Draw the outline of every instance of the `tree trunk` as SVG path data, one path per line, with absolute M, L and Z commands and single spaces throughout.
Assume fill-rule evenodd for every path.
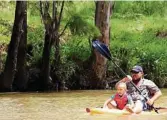
M 28 79 L 27 78 L 26 63 L 26 55 L 27 51 L 26 53 L 27 39 L 27 11 L 26 12 L 24 17 L 23 26 L 23 30 L 24 32 L 22 34 L 18 50 L 17 63 L 17 71 L 15 79 L 13 85 L 14 88 L 15 86 L 15 90 L 24 91 L 26 88 Z M 27 3 L 26 5 L 25 3 L 26 11 L 27 9 Z
M 42 66 L 40 74 L 39 89 L 41 91 L 48 90 L 49 86 L 50 70 L 50 57 L 52 45 L 52 39 L 54 31 L 53 30 L 54 22 L 49 13 L 49 5 L 50 5 L 48 1 L 44 2 L 41 2 L 40 0 L 40 10 L 43 21 L 45 28 L 45 37 L 44 46 L 42 58 Z
M 54 62 L 54 71 L 57 71 L 59 69 L 60 59 L 60 48 L 59 44 L 60 42 L 60 38 L 56 37 L 58 36 L 58 32 L 56 30 L 57 36 L 54 38 L 55 42 L 55 46 L 54 44 L 55 48 L 55 52 L 54 57 L 55 57 Z
M 40 86 L 40 90 L 47 90 L 48 88 L 50 73 L 50 59 L 51 45 L 52 47 L 51 43 L 51 39 L 52 35 L 47 31 L 45 33 L 45 40 L 43 52 L 42 61 L 41 77 Z
M 104 1 L 98 1 L 96 2 L 95 19 L 95 24 L 99 29 L 102 35 L 96 38 L 97 39 L 104 43 L 108 46 L 109 46 L 110 33 L 109 29 L 111 10 L 110 11 L 111 3 L 112 2 Z M 92 57 L 91 55 L 88 61 L 92 60 L 91 68 L 92 68 L 91 72 L 88 73 L 90 79 L 89 81 L 91 90 L 93 87 L 93 89 L 100 88 L 104 88 L 105 84 L 105 81 L 103 81 L 106 76 L 107 64 L 106 66 L 107 60 L 107 59 L 100 54 L 100 53 L 95 50 L 92 50 Z
M 100 30 L 102 35 L 100 41 L 104 43 L 108 46 L 109 44 L 109 36 L 110 32 L 109 34 L 110 18 L 109 20 L 110 16 L 110 2 L 103 1 L 99 1 L 96 3 L 95 24 Z M 105 78 L 106 72 L 106 64 L 107 60 L 101 55 L 97 52 L 95 52 L 96 60 L 93 66 L 94 69 L 99 79 Z
M 59 41 L 60 41 L 59 37 L 60 35 L 58 33 L 60 25 L 62 14 L 64 6 L 64 1 L 61 2 L 57 1 L 53 1 L 52 14 L 52 18 L 49 11 L 49 5 L 50 5 L 48 1 L 44 2 L 41 2 L 40 0 L 40 10 L 44 25 L 45 25 L 45 31 L 46 29 L 45 36 L 45 42 L 43 51 L 42 62 L 41 79 L 41 87 L 40 85 L 41 90 L 48 90 L 50 86 L 51 88 L 53 84 L 51 79 L 50 78 L 50 54 L 52 45 L 55 43 L 56 50 L 55 53 L 55 65 L 57 69 L 58 67 L 56 65 L 59 64 L 60 59 L 59 46 Z M 58 7 L 60 4 L 58 3 L 62 3 L 60 13 L 58 16 Z
M 63 1 L 58 3 L 54 2 L 54 9 L 53 9 L 54 11 L 53 18 L 55 18 L 55 26 L 54 30 L 55 32 L 53 40 L 52 40 L 54 43 L 55 50 L 54 59 L 52 70 L 52 76 L 54 84 L 57 84 L 57 86 L 59 86 L 60 88 L 60 84 L 58 85 L 58 81 L 61 81 L 59 76 L 57 75 L 56 74 L 57 71 L 59 71 L 60 61 L 60 44 L 59 46 L 60 41 L 60 37 L 64 32 L 64 31 L 66 28 L 68 24 L 68 22 L 66 25 L 64 29 L 60 34 L 59 30 L 61 21 L 64 7 L 64 1 Z M 60 11 L 56 14 L 56 11 L 58 11 L 58 7 L 60 7 Z M 59 3 L 59 6 L 56 7 L 56 3 L 58 5 Z M 58 87 L 56 88 L 58 91 Z
M 7 58 L 6 61 L 4 72 L 4 76 L 2 81 L 1 82 L 1 87 L 2 89 L 0 90 L 7 91 L 11 91 L 12 89 L 12 85 L 14 77 L 16 70 L 17 60 L 18 48 L 22 31 L 23 22 L 26 8 L 26 1 L 17 1 L 16 4 L 15 17 L 13 30 L 10 43 L 9 45 Z

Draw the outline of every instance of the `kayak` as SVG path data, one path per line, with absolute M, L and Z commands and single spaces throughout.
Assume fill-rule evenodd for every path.
M 134 113 L 131 113 L 125 110 L 112 109 L 102 108 L 86 108 L 86 112 L 92 115 L 97 114 L 107 114 L 122 115 L 130 115 Z M 163 110 L 158 110 L 158 112 L 157 114 L 154 110 L 150 111 L 143 111 L 139 114 L 144 115 L 165 115 L 163 114 L 167 115 L 167 109 L 161 109 Z
M 92 114 L 90 115 L 97 114 L 104 114 L 108 113 L 113 114 L 132 114 L 130 112 L 122 110 L 112 109 L 98 108 L 86 108 L 86 112 Z

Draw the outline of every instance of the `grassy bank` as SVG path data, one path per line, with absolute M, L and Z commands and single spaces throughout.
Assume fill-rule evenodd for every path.
M 167 17 L 165 13 L 166 3 L 164 4 L 153 2 L 151 6 L 150 2 L 149 4 L 137 2 L 118 2 L 115 7 L 113 14 L 110 21 L 111 25 L 111 30 L 110 49 L 113 57 L 116 63 L 128 74 L 131 67 L 137 64 L 142 65 L 146 74 L 147 74 L 146 78 L 151 79 L 156 82 L 160 86 L 164 86 L 167 82 L 167 68 L 167 51 L 166 47 L 167 41 Z M 62 79 L 67 80 L 75 71 L 78 66 L 74 61 L 74 58 L 83 61 L 89 57 L 90 53 L 89 37 L 91 34 L 91 30 L 94 31 L 94 29 L 87 29 L 92 27 L 90 26 L 94 26 L 94 3 L 88 4 L 88 2 L 80 3 L 75 2 L 71 8 L 70 12 L 74 14 L 77 19 L 74 19 L 73 26 L 69 26 L 65 33 L 61 38 L 60 44 L 61 50 L 61 68 L 58 73 Z M 28 66 L 34 65 L 33 66 L 37 65 L 40 58 L 42 54 L 44 37 L 44 27 L 40 18 L 39 12 L 33 4 L 29 4 L 28 9 L 28 44 L 31 44 L 33 47 L 33 55 L 27 63 Z M 15 4 L 14 3 L 5 3 L 7 7 L 0 8 L 1 13 L 0 16 L 0 44 L 8 44 L 10 40 L 14 17 Z M 114 67 L 110 61 L 109 64 L 109 70 L 114 76 L 116 73 L 121 76 L 119 72 Z M 72 14 L 66 11 L 64 15 L 63 23 L 61 27 L 67 22 L 69 14 L 72 15 Z M 6 55 L 1 53 L 1 69 L 2 72 Z M 72 31 L 74 27 L 79 28 L 76 32 Z M 157 3 L 157 10 L 153 8 Z M 90 5 L 85 9 L 84 7 L 89 4 Z M 54 56 L 54 52 L 52 52 L 52 56 Z M 78 18 L 81 20 L 77 22 Z M 90 27 L 85 27 L 87 25 Z M 80 15 L 81 17 L 77 16 Z

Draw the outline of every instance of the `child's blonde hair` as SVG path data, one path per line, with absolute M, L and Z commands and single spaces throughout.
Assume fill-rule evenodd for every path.
M 115 88 L 117 89 L 118 86 L 120 86 L 126 89 L 127 91 L 127 88 L 126 83 L 122 82 L 118 82 L 117 84 L 116 82 Z

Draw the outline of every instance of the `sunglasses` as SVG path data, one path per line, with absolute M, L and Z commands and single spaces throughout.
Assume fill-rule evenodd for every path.
M 130 72 L 133 74 L 138 74 L 140 72 L 132 71 Z

